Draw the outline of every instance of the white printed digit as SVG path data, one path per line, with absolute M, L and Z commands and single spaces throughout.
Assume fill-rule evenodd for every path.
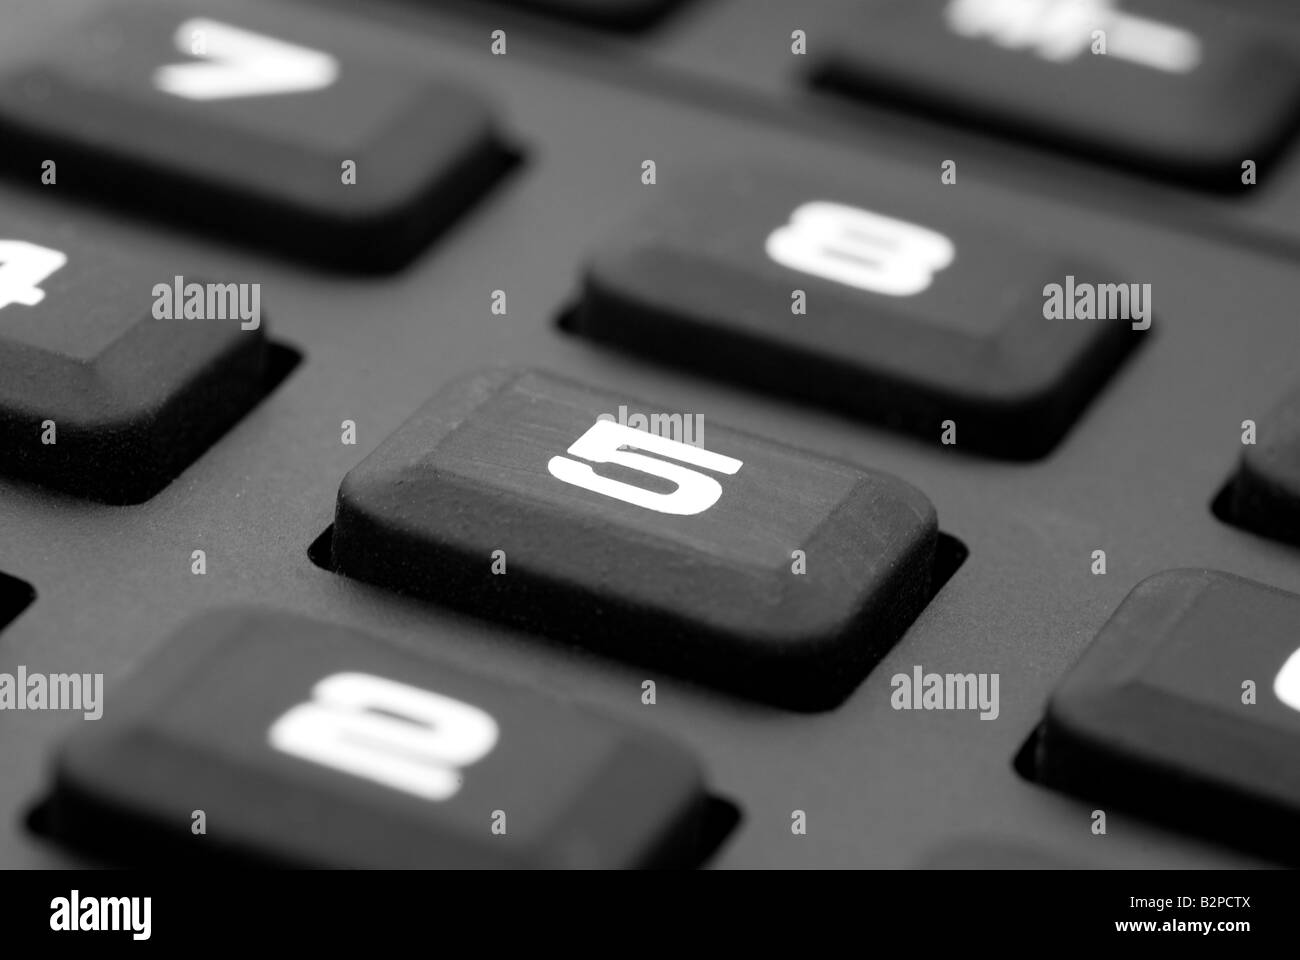
M 68 258 L 61 251 L 20 240 L 0 240 L 0 310 L 14 303 L 33 307 L 42 302 L 46 294 L 38 285 L 65 264 Z
M 766 240 L 766 252 L 773 261 L 789 268 L 871 292 L 900 297 L 918 294 L 930 286 L 934 273 L 950 265 L 955 256 L 955 247 L 946 235 L 921 226 L 848 205 L 823 201 L 803 203 L 791 215 L 789 223 L 774 230 Z
M 417 687 L 364 673 L 336 673 L 316 683 L 311 701 L 296 705 L 278 718 L 268 732 L 269 741 L 278 750 L 433 801 L 447 800 L 460 790 L 461 768 L 479 761 L 493 749 L 500 733 L 493 717 L 475 706 Z
M 1274 682 L 1274 693 L 1281 702 L 1295 710 L 1300 711 L 1300 649 L 1291 654 L 1277 675 Z
M 1030 50 L 1048 62 L 1071 62 L 1091 50 L 1097 30 L 1107 35 L 1107 56 L 1171 73 L 1186 73 L 1196 69 L 1202 59 L 1202 43 L 1196 35 L 1181 27 L 1140 16 L 1118 9 L 1113 0 L 951 0 L 944 12 L 949 27 L 961 37 L 984 38 L 1008 50 Z
M 715 478 L 677 464 L 621 449 L 631 447 L 728 475 L 734 475 L 743 466 L 742 461 L 702 449 L 696 446 L 646 432 L 609 420 L 598 421 L 567 449 L 568 453 L 594 463 L 613 463 L 672 482 L 677 488 L 670 493 L 661 493 L 598 475 L 589 464 L 560 456 L 552 457 L 548 464 L 549 473 L 562 481 L 657 512 L 676 515 L 694 515 L 709 509 L 721 496 L 722 488 Z
M 338 61 L 331 54 L 279 40 L 213 20 L 194 18 L 182 22 L 173 39 L 178 50 L 204 59 L 159 67 L 154 73 L 153 84 L 159 91 L 189 100 L 204 101 L 305 92 L 326 88 L 334 83 L 339 73 Z

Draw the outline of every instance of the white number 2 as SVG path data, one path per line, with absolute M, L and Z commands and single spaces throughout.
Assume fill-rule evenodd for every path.
M 42 302 L 46 293 L 38 286 L 41 282 L 66 264 L 67 258 L 61 251 L 18 240 L 0 240 L 0 310 L 14 303 L 33 307 Z
M 349 672 L 330 675 L 314 685 L 312 701 L 294 706 L 276 720 L 267 734 L 271 744 L 278 750 L 433 801 L 445 801 L 457 793 L 461 784 L 460 768 L 481 760 L 495 747 L 500 731 L 491 715 L 467 703 L 417 687 L 368 674 Z
M 931 285 L 933 274 L 947 267 L 955 258 L 955 248 L 948 236 L 922 226 L 843 204 L 818 201 L 803 204 L 792 212 L 789 223 L 774 230 L 766 240 L 766 252 L 772 260 L 784 266 L 867 291 L 898 297 L 919 294 Z
M 621 449 L 632 447 L 727 475 L 734 475 L 743 466 L 742 461 L 705 450 L 699 447 L 630 427 L 611 420 L 598 421 L 567 449 L 568 453 L 594 463 L 613 463 L 672 482 L 677 488 L 670 493 L 661 493 L 598 475 L 589 464 L 559 456 L 552 457 L 548 464 L 549 473 L 563 481 L 638 506 L 673 515 L 694 515 L 707 510 L 721 497 L 722 489 L 717 479 L 674 463 Z

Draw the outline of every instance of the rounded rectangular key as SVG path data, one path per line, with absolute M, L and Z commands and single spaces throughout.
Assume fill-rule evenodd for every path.
M 388 269 L 406 261 L 503 170 L 507 160 L 493 132 L 489 110 L 476 95 L 422 72 L 361 54 L 345 32 L 328 30 L 310 18 L 275 16 L 259 5 L 224 5 L 220 12 L 184 3 L 128 0 L 62 31 L 52 44 L 0 73 L 0 137 L 5 143 L 5 166 L 36 184 L 47 160 L 54 160 L 59 188 L 91 191 L 108 200 L 346 269 Z
M 1181 178 L 1222 192 L 1243 191 L 1243 160 L 1265 166 L 1291 136 L 1300 95 L 1300 69 L 1293 44 L 1261 22 L 1222 3 L 1204 4 L 1170 0 L 886 0 L 839 18 L 816 77 L 827 85 L 917 112 L 927 112 L 1136 167 L 1164 179 Z
M 82 726 L 58 752 L 49 815 L 52 831 L 69 841 L 118 848 L 137 861 L 217 857 L 283 866 L 373 868 L 610 868 L 678 865 L 691 855 L 705 800 L 700 769 L 691 756 L 669 741 L 533 693 L 455 671 L 348 628 L 266 610 L 238 609 L 209 614 L 187 625 L 124 684 L 105 693 L 103 719 Z
M 694 444 L 670 435 L 687 418 L 537 372 L 501 370 L 465 379 L 442 390 L 343 479 L 339 492 L 332 540 L 335 569 L 344 574 L 433 599 L 788 706 L 817 709 L 840 701 L 895 641 L 925 604 L 937 533 L 936 511 L 924 495 L 900 480 L 707 423 Z M 619 422 L 620 408 L 641 412 L 658 433 Z
M 1110 801 L 1140 810 L 1169 823 L 1212 834 L 1278 856 L 1294 857 L 1300 850 L 1300 769 L 1294 761 L 1300 748 L 1300 596 L 1213 570 L 1172 570 L 1147 578 L 1129 594 L 1051 698 L 1036 752 L 1037 778 L 1096 802 Z
M 859 185 L 833 183 L 773 170 L 742 170 L 695 177 L 603 244 L 588 264 L 582 301 L 570 323 L 575 332 L 648 357 L 822 404 L 941 443 L 949 420 L 958 447 L 1010 458 L 1033 458 L 1050 450 L 1150 323 L 1151 289 L 1049 243 L 1033 246 L 998 231 L 995 220 L 972 223 L 930 198 L 873 197 Z
M 263 397 L 268 376 L 269 348 L 258 283 L 205 283 L 172 276 L 77 237 L 74 233 L 11 220 L 0 222 L 0 472 L 108 503 L 137 503 L 155 494 Z M 201 303 L 203 317 L 184 315 L 186 302 Z
M 1256 425 L 1256 443 L 1244 445 L 1237 471 L 1230 485 L 1227 507 L 1232 522 L 1265 536 L 1293 543 L 1300 543 L 1300 388 L 1291 392 Z

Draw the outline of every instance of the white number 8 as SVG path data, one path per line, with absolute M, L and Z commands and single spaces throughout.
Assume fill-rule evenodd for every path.
M 278 750 L 433 801 L 445 801 L 460 791 L 460 769 L 481 760 L 495 747 L 500 731 L 491 715 L 467 703 L 417 687 L 364 673 L 336 673 L 319 681 L 313 689 L 313 700 L 293 707 L 277 719 L 268 732 L 269 742 Z
M 767 256 L 783 266 L 871 292 L 900 297 L 921 293 L 931 285 L 934 273 L 947 267 L 955 258 L 955 247 L 946 235 L 912 223 L 843 204 L 820 201 L 802 204 L 791 215 L 789 223 L 773 231 L 766 240 Z

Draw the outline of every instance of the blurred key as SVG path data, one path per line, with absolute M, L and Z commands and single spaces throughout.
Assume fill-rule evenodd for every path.
M 1300 544 L 1300 389 L 1295 389 L 1256 424 L 1256 443 L 1244 445 L 1237 471 L 1229 490 L 1228 510 L 1233 522 L 1265 536 Z
M 829 49 L 819 67 L 819 80 L 830 86 L 915 112 L 955 118 L 981 128 L 997 128 L 1058 147 L 1136 165 L 1161 178 L 1184 177 L 1221 191 L 1240 190 L 1243 160 L 1265 166 L 1294 131 L 1300 99 L 1300 62 L 1294 42 L 1223 5 L 1217 8 L 1183 0 L 885 0 L 843 15 L 825 41 Z
M 130 0 L 62 31 L 52 44 L 0 73 L 0 130 L 7 168 L 35 185 L 48 158 L 56 161 L 57 184 L 137 209 L 146 209 L 231 236 L 348 269 L 389 268 L 406 261 L 498 174 L 505 162 L 486 107 L 477 96 L 426 73 L 359 54 L 346 33 L 326 33 L 307 18 L 272 17 L 255 7 L 224 8 L 216 13 L 181 3 Z
M 684 865 L 690 857 L 705 801 L 700 770 L 691 756 L 669 741 L 528 692 L 446 668 L 353 630 L 288 614 L 234 609 L 208 615 L 189 624 L 125 683 L 105 693 L 102 719 L 81 726 L 58 753 L 49 816 L 52 831 L 68 840 L 123 851 L 131 862 L 212 857 L 280 866 L 374 868 L 607 868 Z M 204 833 L 193 829 L 201 810 Z
M 949 420 L 957 447 L 1012 458 L 1039 457 L 1052 447 L 1142 333 L 1133 327 L 1150 326 L 1150 314 L 1136 321 L 1138 299 L 1124 282 L 1113 288 L 1117 316 L 1074 315 L 1075 291 L 1132 279 L 1045 238 L 1040 244 L 999 231 L 996 224 L 953 215 L 943 203 L 776 171 L 742 171 L 693 178 L 600 245 L 588 264 L 582 301 L 570 324 L 575 332 L 650 358 L 697 369 L 712 377 L 742 381 L 765 391 L 817 401 L 856 416 L 907 430 L 939 443 Z M 1045 292 L 1053 284 L 1071 307 L 1048 319 Z
M 897 479 L 708 423 L 687 440 L 680 428 L 689 418 L 540 373 L 504 370 L 469 378 L 443 389 L 344 478 L 339 491 L 333 536 L 333 559 L 339 572 L 604 650 L 620 658 L 664 666 L 686 676 L 792 707 L 820 709 L 844 699 L 926 604 L 937 533 L 935 510 L 922 493 Z M 650 432 L 633 425 L 636 412 L 679 427 Z
M 1126 598 L 1051 698 L 1035 761 L 1041 781 L 1081 795 L 1091 802 L 1110 802 L 1138 809 L 1169 824 L 1201 830 L 1281 856 L 1300 854 L 1300 770 L 1294 760 L 1300 748 L 1300 596 L 1233 575 L 1209 570 L 1172 570 L 1145 580 Z
M 559 18 L 569 19 L 607 28 L 630 29 L 647 26 L 672 8 L 680 4 L 683 0 L 491 0 L 498 5 L 531 10 Z
M 265 394 L 269 373 L 269 351 L 258 283 L 210 286 L 171 275 L 65 232 L 0 219 L 0 472 L 108 503 L 135 503 L 154 495 L 252 407 Z M 186 292 L 199 290 L 204 317 L 183 315 Z

